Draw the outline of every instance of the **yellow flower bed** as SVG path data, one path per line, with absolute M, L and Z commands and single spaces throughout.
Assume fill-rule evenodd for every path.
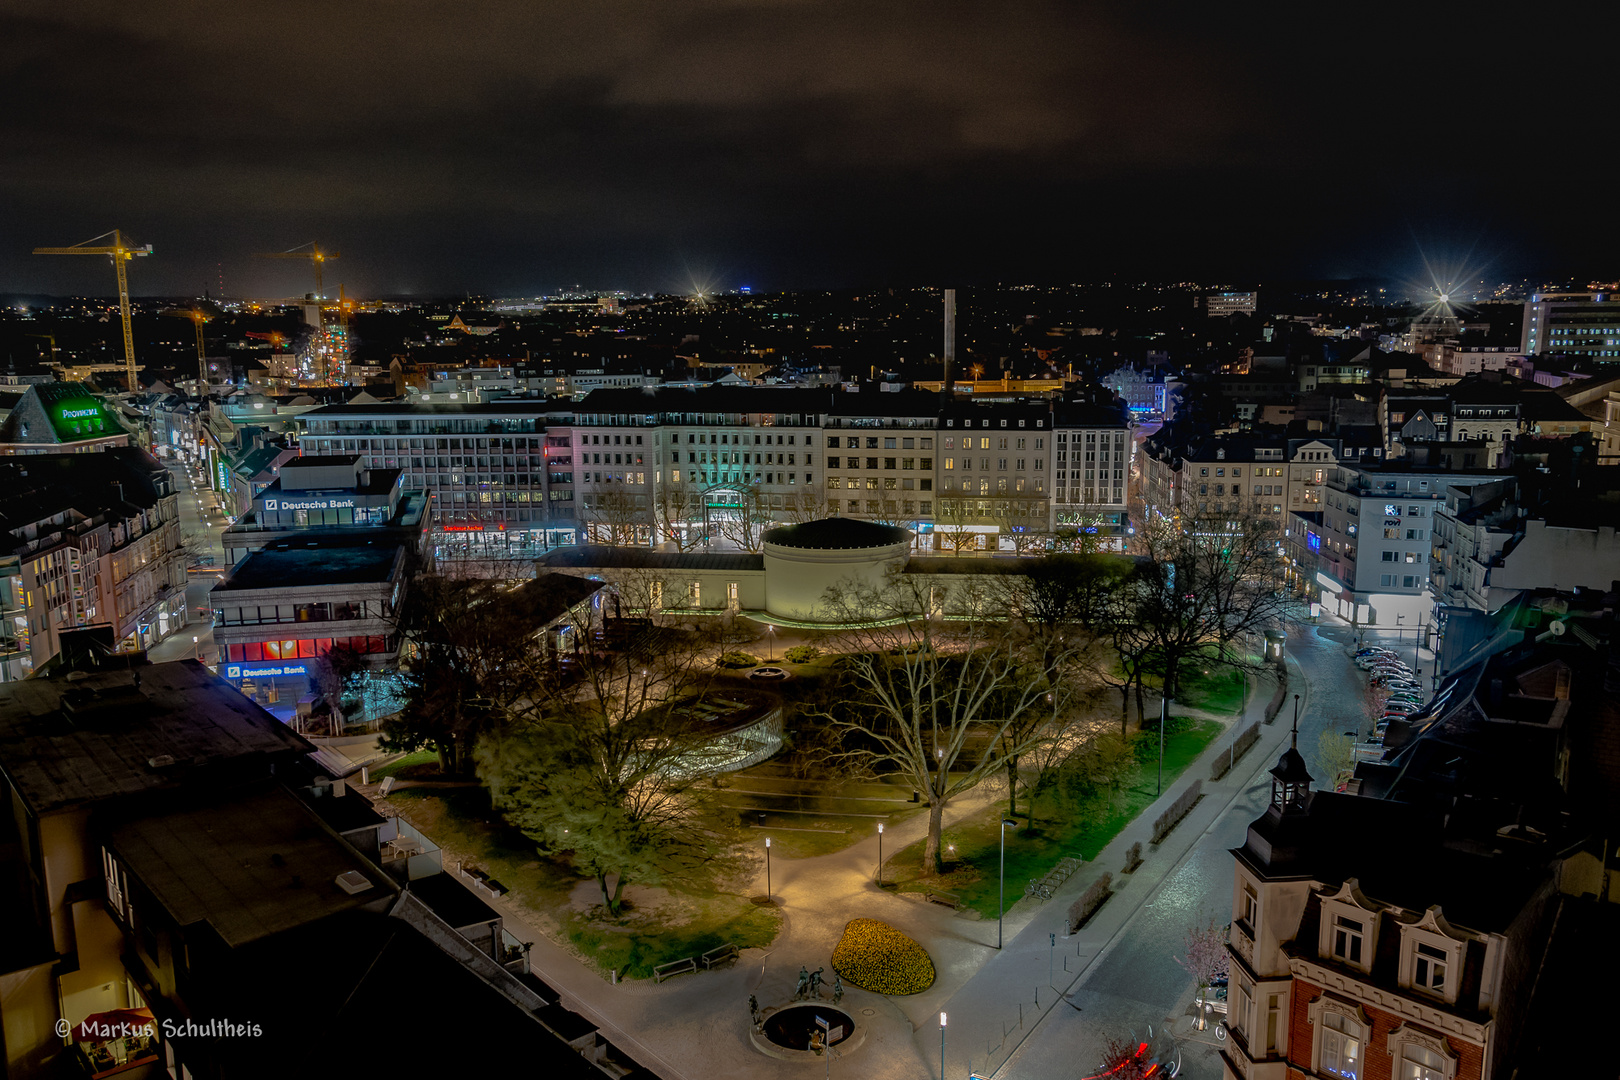
M 895 995 L 909 995 L 927 990 L 935 980 L 935 969 L 927 952 L 917 943 L 901 932 L 878 920 L 862 918 L 850 921 L 832 954 L 832 967 L 845 981 L 869 991 Z

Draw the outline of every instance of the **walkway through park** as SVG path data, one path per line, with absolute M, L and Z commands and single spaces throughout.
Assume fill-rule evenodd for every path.
M 807 1066 L 765 1058 L 749 1043 L 748 997 L 755 994 L 762 1007 L 784 1004 L 792 994 L 800 967 L 824 967 L 831 986 L 830 954 L 850 918 L 872 917 L 893 925 L 927 947 L 938 973 L 934 987 L 919 995 L 891 998 L 849 987 L 840 1007 L 866 1029 L 866 1040 L 830 1071 L 853 1070 L 872 1080 L 920 1080 L 941 1074 L 939 1013 L 946 1012 L 944 1076 L 963 1078 L 971 1071 L 988 1077 L 1003 1064 L 1048 1010 L 1072 1008 L 1062 1000 L 1204 835 L 1216 818 L 1271 767 L 1288 739 L 1291 703 L 1221 783 L 1209 782 L 1210 760 L 1228 750 L 1234 732 L 1262 717 L 1275 685 L 1264 679 L 1252 691 L 1245 715 L 1230 725 L 1159 799 L 1123 829 L 1104 851 L 1045 902 L 1019 899 L 1005 915 L 1003 948 L 997 952 L 995 920 L 961 916 L 914 893 L 899 895 L 876 887 L 877 837 L 826 856 L 773 863 L 772 892 L 783 918 L 782 932 L 768 949 L 747 949 L 734 967 L 675 978 L 660 984 L 642 981 L 613 985 L 530 925 L 526 910 L 504 899 L 494 901 L 514 936 L 534 943 L 530 959 L 535 974 L 561 993 L 565 1006 L 598 1024 L 607 1038 L 668 1080 L 802 1076 Z M 1071 937 L 1065 932 L 1069 904 L 1105 870 L 1113 874 L 1115 893 L 1085 927 Z M 1203 779 L 1203 798 L 1157 849 L 1150 844 L 1153 820 L 1196 779 Z M 919 815 L 887 829 L 883 847 L 890 855 L 923 836 L 927 817 Z M 951 804 L 946 825 L 965 819 L 1003 796 L 983 788 Z M 1127 849 L 1140 840 L 1146 861 L 1132 875 L 1121 874 Z M 1289 659 L 1291 688 L 1309 694 L 1296 663 Z M 457 854 L 445 852 L 447 868 Z

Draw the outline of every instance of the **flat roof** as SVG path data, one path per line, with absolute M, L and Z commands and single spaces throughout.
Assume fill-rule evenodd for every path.
M 268 783 L 253 791 L 234 790 L 178 811 L 154 814 L 112 826 L 107 831 L 109 846 L 182 928 L 205 922 L 232 948 L 338 913 L 367 905 L 396 891 L 388 876 L 362 859 L 288 791 Z M 371 886 L 353 896 L 336 883 L 337 876 L 351 872 L 360 874 Z
M 407 889 L 453 928 L 458 929 L 491 922 L 503 917 L 449 872 L 427 876 L 410 882 Z
M 764 554 L 703 552 L 659 552 L 644 548 L 609 545 L 577 545 L 548 552 L 535 560 L 537 566 L 580 568 L 631 568 L 764 571 Z
M 311 540 L 281 541 L 248 554 L 213 589 L 211 593 L 340 584 L 374 584 L 388 581 L 404 547 L 385 538 L 381 543 L 362 541 L 355 537 L 342 537 L 343 542 Z
M 70 682 L 65 677 L 32 679 L 0 685 L 0 769 L 36 815 L 173 786 L 199 762 L 216 763 L 255 756 L 300 758 L 314 747 L 248 698 L 192 660 L 125 669 L 120 667 Z M 70 696 L 68 710 L 62 710 L 63 694 Z

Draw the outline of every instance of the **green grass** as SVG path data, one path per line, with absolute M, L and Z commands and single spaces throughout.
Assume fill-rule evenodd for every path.
M 1144 761 L 1137 766 L 1135 777 L 1110 799 L 1096 798 L 1058 811 L 1050 798 L 1042 798 L 1036 806 L 1037 820 L 1029 825 L 1027 802 L 1019 808 L 1026 827 L 1006 832 L 1006 906 L 1022 899 L 1028 880 L 1045 876 L 1062 857 L 1075 856 L 1090 862 L 1134 819 L 1158 798 L 1157 733 L 1151 732 L 1137 736 Z M 998 910 L 999 823 L 1005 815 L 1006 805 L 1000 802 L 946 829 L 941 841 L 956 848 L 946 852 L 944 877 L 925 879 L 921 872 L 923 840 L 908 846 L 885 862 L 885 880 L 898 882 L 899 891 L 920 891 L 934 886 L 958 894 L 963 906 L 988 917 Z M 1184 723 L 1173 726 L 1165 741 L 1164 783 L 1167 790 L 1224 728 L 1213 720 L 1172 717 Z
M 746 898 L 717 891 L 671 889 L 669 900 L 651 912 L 626 911 L 619 919 L 607 918 L 599 909 L 585 914 L 572 909 L 571 894 L 582 880 L 563 862 L 542 856 L 522 833 L 506 824 L 492 808 L 483 788 L 409 789 L 393 792 L 388 799 L 430 840 L 488 873 L 509 891 L 510 898 L 533 914 L 530 924 L 558 943 L 572 946 L 581 958 L 604 974 L 616 968 L 622 978 L 649 978 L 655 965 L 701 953 L 729 941 L 742 948 L 768 945 L 778 933 L 780 914 L 774 909 L 756 907 Z M 447 857 L 445 871 L 455 871 Z
M 382 767 L 369 770 L 369 776 L 372 781 L 377 781 L 390 776 L 397 776 L 404 770 L 410 769 L 421 771 L 421 767 L 426 766 L 436 771 L 439 764 L 438 754 L 431 750 L 418 750 L 402 757 Z
M 573 914 L 567 922 L 566 938 L 576 951 L 601 971 L 618 970 L 621 978 L 651 978 L 655 966 L 687 957 L 694 957 L 728 942 L 740 948 L 768 946 L 780 930 L 780 912 L 775 909 L 756 906 L 745 899 L 715 893 L 707 897 L 681 896 L 683 910 L 693 913 L 691 921 L 679 926 L 652 926 L 644 931 L 622 928 L 601 920 Z
M 1228 664 L 1194 657 L 1182 664 L 1179 690 L 1175 704 L 1226 714 L 1233 714 L 1243 708 L 1247 679 L 1245 674 Z

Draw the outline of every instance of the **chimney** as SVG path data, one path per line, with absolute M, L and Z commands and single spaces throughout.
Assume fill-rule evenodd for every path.
M 956 290 L 947 288 L 944 292 L 944 328 L 943 332 L 944 388 L 946 393 L 950 393 L 955 357 L 956 315 Z

